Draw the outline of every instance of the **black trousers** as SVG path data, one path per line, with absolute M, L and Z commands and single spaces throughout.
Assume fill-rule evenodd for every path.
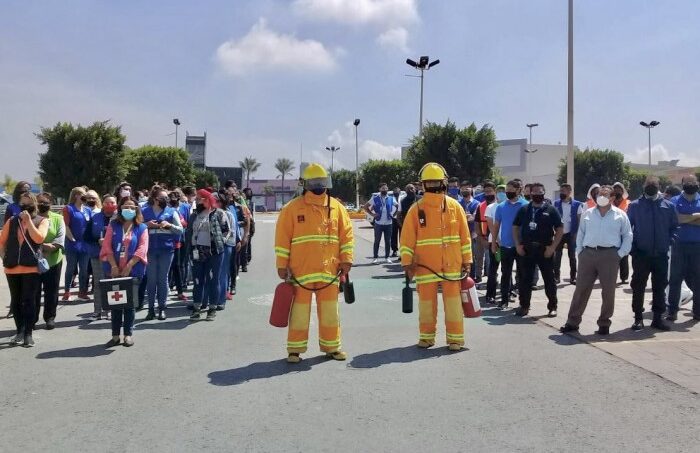
M 619 270 L 620 281 L 628 281 L 629 279 L 629 263 L 628 256 L 624 256 L 620 261 Z
M 496 295 L 497 288 L 498 282 L 498 268 L 500 263 L 496 259 L 496 255 L 492 252 L 490 243 L 486 246 L 488 247 L 489 265 L 487 271 L 487 284 L 486 297 L 495 299 Z
M 652 311 L 656 314 L 662 314 L 666 311 L 665 290 L 668 284 L 668 256 L 649 256 L 641 252 L 636 251 L 632 256 L 632 264 L 633 272 L 631 286 L 633 291 L 632 300 L 632 307 L 636 319 L 641 319 L 644 311 L 644 295 L 649 276 L 651 275 L 652 285 Z
M 399 247 L 398 240 L 400 236 L 400 227 L 398 222 L 396 219 L 392 219 L 392 227 L 391 244 L 391 248 L 394 253 L 398 252 Z
M 563 234 L 563 236 L 561 241 L 556 250 L 554 258 L 554 274 L 555 278 L 560 279 L 561 275 L 560 271 L 564 245 L 566 244 L 570 268 L 570 279 L 575 280 L 577 271 L 576 245 L 575 236 L 570 233 Z
M 513 267 L 516 262 L 519 262 L 519 257 L 517 254 L 515 246 L 511 248 L 507 247 L 500 247 L 501 257 L 501 304 L 508 304 L 510 299 L 510 295 L 512 284 L 512 279 Z M 518 276 L 518 281 L 522 281 L 520 273 L 521 266 L 518 264 L 517 268 Z M 532 282 L 532 277 L 526 282 L 530 286 Z
M 35 323 L 36 313 L 36 294 L 38 290 L 40 274 L 36 273 L 31 273 L 27 274 L 6 274 L 11 298 L 10 307 L 18 333 L 24 331 L 24 335 L 31 335 Z
M 58 303 L 60 282 L 63 261 L 60 262 L 44 273 L 39 275 L 39 281 L 37 287 L 35 304 L 36 312 L 34 323 L 36 324 L 39 320 L 39 316 L 41 307 L 41 299 L 43 293 L 44 301 L 43 319 L 46 323 L 49 319 L 55 318 Z
M 544 257 L 545 245 L 525 245 L 525 256 L 520 257 L 519 267 L 521 274 L 519 289 L 519 296 L 520 306 L 529 310 L 531 300 L 532 288 L 532 279 L 538 267 L 543 277 L 545 288 L 545 292 L 548 299 L 548 310 L 557 310 L 557 288 L 554 277 L 554 262 L 553 257 L 548 258 Z
M 242 246 L 241 251 L 236 252 L 236 247 L 233 247 L 230 259 L 230 282 L 229 289 L 235 291 L 236 289 L 236 284 L 238 272 L 239 255 L 242 253 L 243 248 Z
M 181 260 L 181 256 L 183 252 L 182 247 L 178 248 L 175 248 L 173 257 L 169 271 L 168 279 L 172 288 L 173 285 L 177 290 L 177 294 L 182 294 L 184 290 L 184 278 L 182 274 Z
M 246 260 L 249 264 L 252 260 L 252 240 L 253 236 L 251 235 L 248 239 L 248 240 L 245 252 L 246 252 Z

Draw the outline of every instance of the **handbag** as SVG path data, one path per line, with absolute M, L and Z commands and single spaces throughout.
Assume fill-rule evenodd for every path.
M 25 243 L 30 249 L 37 261 L 37 266 L 39 274 L 43 274 L 47 272 L 50 268 L 48 261 L 44 258 L 43 254 L 40 249 L 37 251 L 35 251 L 28 240 L 23 228 L 20 224 L 20 230 L 23 236 Z

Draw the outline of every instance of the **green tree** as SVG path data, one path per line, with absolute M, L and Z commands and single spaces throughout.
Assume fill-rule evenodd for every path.
M 18 181 L 14 180 L 9 174 L 5 174 L 3 178 L 2 183 L 5 192 L 9 194 L 12 194 L 16 185 L 17 185 Z
M 124 164 L 126 137 L 122 134 L 120 126 L 112 126 L 109 121 L 100 121 L 86 127 L 79 124 L 75 126 L 70 123 L 58 123 L 52 128 L 42 127 L 36 135 L 43 145 L 47 145 L 47 152 L 39 154 L 39 175 L 45 183 L 45 189 L 58 196 L 67 197 L 72 187 L 86 185 L 101 194 L 111 191 L 126 176 L 126 168 Z
M 629 199 L 635 199 L 639 197 L 643 194 L 644 183 L 649 173 L 648 171 L 640 170 L 629 168 L 629 170 L 623 181 L 629 194 Z M 672 184 L 671 180 L 662 174 L 659 178 L 660 190 L 664 191 L 667 186 Z
M 479 128 L 473 123 L 464 129 L 457 128 L 454 122 L 447 121 L 445 126 L 429 122 L 423 129 L 423 136 L 414 136 L 408 149 L 406 159 L 411 168 L 417 172 L 428 162 L 437 162 L 445 168 L 449 176 L 455 176 L 462 180 L 468 180 L 475 183 L 492 178 L 494 169 L 497 144 L 495 132 L 492 127 L 487 124 Z
M 608 149 L 587 149 L 584 151 L 576 151 L 574 157 L 574 163 L 575 167 L 574 176 L 575 181 L 574 194 L 576 199 L 585 200 L 590 186 L 595 183 L 604 184 L 612 184 L 617 181 L 624 182 L 629 173 L 629 165 L 624 162 L 624 157 L 622 153 Z M 560 185 L 566 181 L 567 169 L 566 161 L 562 160 L 560 164 L 558 181 Z
M 246 187 L 250 187 L 250 176 L 258 171 L 261 165 L 257 160 L 251 156 L 247 156 L 249 157 L 245 157 L 243 161 L 239 161 L 239 164 L 245 173 L 246 183 Z
M 356 175 L 355 171 L 345 169 L 341 169 L 332 173 L 332 182 L 333 186 L 331 192 L 332 195 L 340 199 L 344 202 L 348 202 L 355 203 L 356 183 L 355 185 Z
M 378 191 L 378 185 L 383 182 L 388 184 L 390 188 L 397 186 L 403 188 L 407 184 L 413 182 L 417 179 L 417 173 L 411 165 L 405 161 L 397 159 L 395 160 L 369 160 L 361 165 L 360 178 L 360 194 L 362 199 L 368 199 L 371 194 Z
M 188 181 L 189 184 L 193 184 L 195 188 L 205 188 L 209 187 L 216 188 L 220 186 L 220 182 L 217 175 L 211 171 L 199 168 L 195 168 L 193 171 L 192 179 Z
M 128 171 L 126 179 L 136 187 L 149 188 L 156 182 L 171 188 L 180 187 L 194 180 L 194 167 L 190 160 L 187 151 L 181 148 L 147 145 L 131 150 L 127 153 L 126 164 Z
M 284 182 L 286 176 L 292 176 L 292 170 L 294 170 L 295 166 L 293 161 L 287 158 L 278 158 L 273 167 L 281 174 L 276 177 L 281 178 L 282 188 L 284 191 Z M 284 194 L 282 194 L 282 201 L 284 204 Z

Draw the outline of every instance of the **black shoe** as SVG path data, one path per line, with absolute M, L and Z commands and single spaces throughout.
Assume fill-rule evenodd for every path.
M 666 320 L 671 321 L 673 321 L 672 322 L 677 320 L 677 313 L 670 313 L 666 316 Z
M 558 330 L 562 333 L 574 332 L 578 332 L 579 328 L 577 326 L 573 326 L 567 323 Z
M 651 327 L 662 331 L 668 331 L 670 330 L 670 326 L 663 322 L 661 313 L 654 313 L 653 318 L 653 320 L 651 324 Z
M 241 272 L 248 272 L 247 267 L 248 266 L 242 266 L 241 268 Z
M 595 333 L 599 335 L 609 335 L 609 327 L 604 327 L 600 326 L 598 330 Z
M 193 312 L 190 317 L 189 319 L 192 321 L 199 320 L 201 317 L 201 310 L 199 309 L 193 308 Z
M 482 278 L 480 277 L 476 277 L 472 280 L 474 280 L 475 284 L 480 284 L 482 282 Z
M 155 318 L 155 312 L 150 310 L 145 318 L 146 321 L 154 320 Z
M 231 295 L 236 295 L 236 289 L 237 288 L 233 287 L 230 292 L 231 292 Z
M 644 327 L 643 319 L 639 318 L 640 319 L 635 319 L 635 320 L 631 328 L 634 331 L 639 331 L 643 329 Z
M 570 280 L 570 284 L 575 286 L 576 284 L 576 280 L 577 279 L 573 278 L 571 279 Z
M 693 320 L 698 321 L 700 321 L 700 315 L 693 315 Z
M 217 305 L 216 307 L 216 311 L 223 311 L 225 308 L 225 306 L 223 305 Z
M 165 311 L 161 309 L 158 314 L 158 320 L 166 320 L 166 318 Z
M 529 309 L 524 307 L 519 307 L 515 312 L 514 314 L 519 317 L 523 317 L 528 315 L 529 311 Z
M 114 347 L 120 344 L 120 339 L 116 338 L 118 339 L 111 338 L 105 345 L 105 347 L 108 348 Z
M 391 255 L 391 257 L 396 257 L 398 256 L 396 251 L 393 251 Z
M 498 304 L 498 308 L 504 310 L 508 308 L 508 302 L 503 302 L 502 300 L 502 302 Z
M 485 303 L 488 304 L 492 305 L 496 305 L 496 301 L 494 297 L 487 297 Z
M 144 308 L 144 304 L 139 304 L 136 309 L 137 313 L 139 311 L 142 311 Z
M 53 330 L 55 327 L 55 318 L 49 318 L 46 322 L 46 330 Z
M 551 310 L 550 309 L 547 316 L 551 318 L 553 318 L 557 316 L 557 310 L 555 309 Z
M 560 278 L 559 277 L 555 277 L 554 280 L 556 284 L 560 284 L 561 282 Z
M 214 321 L 216 317 L 216 309 L 214 308 L 208 310 L 206 318 L 206 321 Z
M 35 344 L 31 334 L 24 336 L 24 347 L 27 348 L 33 347 Z

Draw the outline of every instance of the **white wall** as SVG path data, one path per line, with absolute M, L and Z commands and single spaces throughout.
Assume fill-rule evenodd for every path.
M 566 145 L 532 144 L 531 148 L 538 151 L 529 154 L 524 152 L 525 144 L 505 144 L 497 148 L 495 163 L 506 179 L 521 178 L 525 183 L 532 182 L 539 182 L 544 183 L 547 197 L 554 199 L 558 192 L 559 186 L 557 181 L 560 162 L 566 155 Z

